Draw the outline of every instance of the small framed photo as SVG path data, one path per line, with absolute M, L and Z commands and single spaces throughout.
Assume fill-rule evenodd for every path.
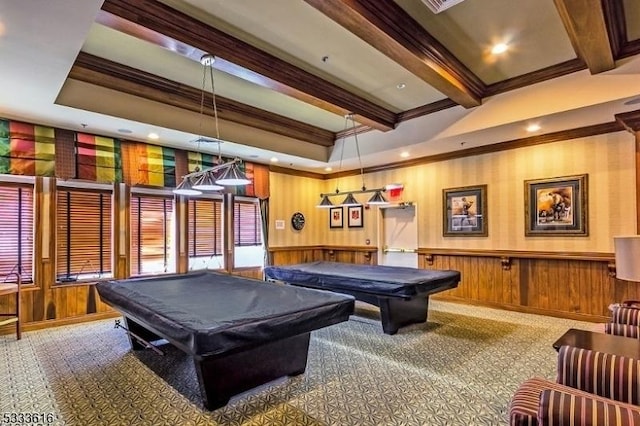
M 330 228 L 343 228 L 343 208 L 341 207 L 333 207 L 329 209 L 329 218 Z
M 475 186 L 443 189 L 443 236 L 488 236 L 487 209 L 487 185 L 479 185 Z
M 588 236 L 587 200 L 588 188 L 587 174 L 546 179 L 525 180 L 525 236 Z
M 363 227 L 363 205 L 357 206 L 348 206 L 348 227 L 352 228 Z

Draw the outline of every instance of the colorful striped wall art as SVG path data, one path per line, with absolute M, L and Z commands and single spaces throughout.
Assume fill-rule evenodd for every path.
M 122 182 L 122 173 L 120 140 L 81 133 L 76 133 L 77 160 L 77 178 L 103 183 Z
M 40 176 L 55 176 L 55 132 L 52 128 L 4 119 L 0 119 L 0 173 L 6 174 Z
M 138 184 L 162 187 L 176 187 L 176 175 L 175 170 L 176 160 L 175 149 L 142 143 L 138 143 L 136 146 L 138 169 Z

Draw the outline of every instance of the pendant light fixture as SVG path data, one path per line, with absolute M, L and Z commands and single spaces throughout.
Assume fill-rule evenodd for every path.
M 322 208 L 330 208 L 335 206 L 328 197 L 346 194 L 345 199 L 338 206 L 354 206 L 363 205 L 355 198 L 354 194 L 367 193 L 374 193 L 366 203 L 372 205 L 382 205 L 389 204 L 382 194 L 386 190 L 385 187 L 368 190 L 364 182 L 364 173 L 361 158 L 354 115 L 351 113 L 345 116 L 345 128 L 343 133 L 343 137 L 339 167 L 341 171 L 342 165 L 345 143 L 346 144 L 347 131 L 349 126 L 349 121 L 351 121 L 351 132 L 354 136 L 356 148 L 360 169 L 360 175 L 362 182 L 362 186 L 360 190 L 341 192 L 339 189 L 339 179 L 334 193 L 324 193 L 320 194 L 321 198 L 321 202 L 315 207 Z
M 205 170 L 193 172 L 183 176 L 182 180 L 173 192 L 180 195 L 199 195 L 204 191 L 219 191 L 224 189 L 224 186 L 236 186 L 249 184 L 251 182 L 240 168 L 241 161 L 237 158 L 225 163 L 222 158 L 221 151 L 221 145 L 222 141 L 220 138 L 216 97 L 213 65 L 215 61 L 215 57 L 209 53 L 202 56 L 200 61 L 203 68 L 203 73 L 200 106 L 200 124 L 199 131 L 200 135 L 192 142 L 197 144 L 199 149 L 201 144 L 210 143 L 218 143 L 218 164 Z M 204 114 L 204 110 L 206 89 L 207 73 L 209 74 L 211 86 L 211 95 L 216 137 L 214 139 L 203 136 L 202 125 Z

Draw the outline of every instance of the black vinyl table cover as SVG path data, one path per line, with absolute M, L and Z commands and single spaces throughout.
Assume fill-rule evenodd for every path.
M 208 271 L 194 273 L 103 282 L 96 284 L 101 299 L 127 316 L 151 326 L 163 337 L 193 356 L 208 356 L 254 346 L 307 332 L 347 320 L 354 310 L 354 300 L 352 296 L 311 289 L 287 286 L 214 272 Z
M 412 297 L 422 293 L 429 293 L 432 289 L 444 286 L 456 285 L 460 280 L 461 275 L 459 271 L 449 270 L 430 270 L 406 267 L 375 265 L 365 265 L 334 262 L 317 261 L 307 263 L 278 266 L 268 266 L 264 268 L 265 275 L 269 278 L 285 282 L 306 285 L 316 288 L 324 288 L 335 291 L 344 290 L 356 290 L 360 292 L 393 297 Z

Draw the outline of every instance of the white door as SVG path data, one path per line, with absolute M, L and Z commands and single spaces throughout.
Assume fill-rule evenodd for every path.
M 418 267 L 418 229 L 416 209 L 416 205 L 409 206 L 398 206 L 380 207 L 379 223 L 380 225 L 379 233 L 381 240 L 378 245 L 379 249 L 379 264 L 384 265 L 393 266 Z

